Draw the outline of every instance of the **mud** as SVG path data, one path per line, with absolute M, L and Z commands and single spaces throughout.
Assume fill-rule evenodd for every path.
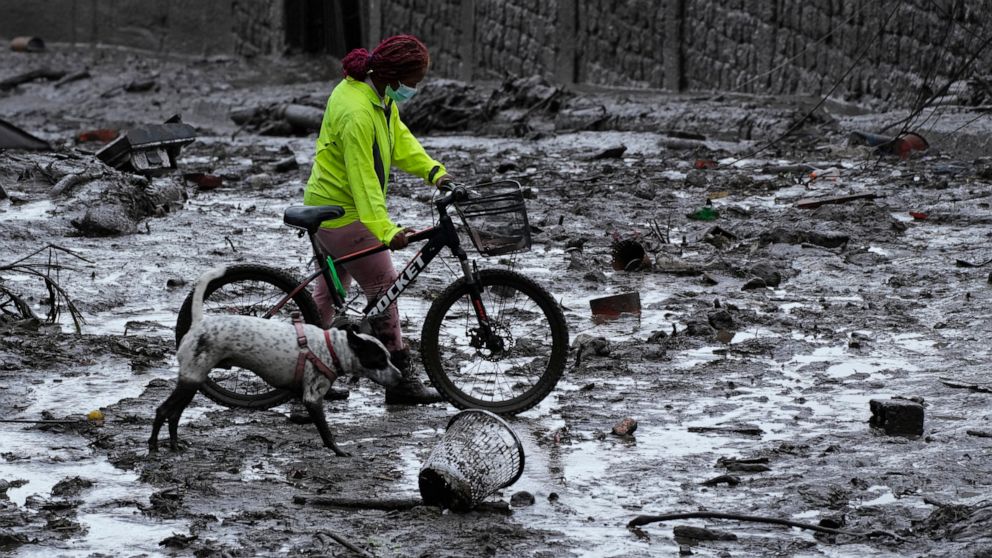
M 320 444 L 315 428 L 290 424 L 286 406 L 264 411 L 227 410 L 198 395 L 180 423 L 181 451 L 148 455 L 146 443 L 154 410 L 174 387 L 173 327 L 179 306 L 198 274 L 218 262 L 261 262 L 303 272 L 307 245 L 280 223 L 283 207 L 300 202 L 314 146 L 309 135 L 263 136 L 238 128 L 228 117 L 231 110 L 289 102 L 312 105 L 329 91 L 335 68 L 304 60 L 154 59 L 128 51 L 51 49 L 43 55 L 3 54 L 0 66 L 5 77 L 43 66 L 73 71 L 87 66 L 91 77 L 60 86 L 34 81 L 0 94 L 3 117 L 59 147 L 55 153 L 0 152 L 2 265 L 51 243 L 73 251 L 57 277 L 87 321 L 77 336 L 65 313 L 55 326 L 4 313 L 0 341 L 0 402 L 4 419 L 46 423 L 0 422 L 0 551 L 17 556 L 116 554 L 224 556 L 349 555 L 342 538 L 377 556 L 658 556 L 688 551 L 701 556 L 987 556 L 991 551 L 989 489 L 992 477 L 989 402 L 990 268 L 955 265 L 991 259 L 990 180 L 982 145 L 989 123 L 964 109 L 945 109 L 918 128 L 931 149 L 905 161 L 846 143 L 849 131 L 874 131 L 906 113 L 869 114 L 851 105 L 828 102 L 797 133 L 754 156 L 750 155 L 816 101 L 601 91 L 530 97 L 543 106 L 502 104 L 491 128 L 422 136 L 423 143 L 464 182 L 513 177 L 526 187 L 535 246 L 530 253 L 483 262 L 488 266 L 511 266 L 545 284 L 564 306 L 573 341 L 568 370 L 555 392 L 538 407 L 510 421 L 526 448 L 523 478 L 493 498 L 505 502 L 521 491 L 509 515 L 484 511 L 459 514 L 424 506 L 389 510 L 322 507 L 317 497 L 388 500 L 417 498 L 417 474 L 456 409 L 384 407 L 380 388 L 358 383 L 347 401 L 326 404 L 330 423 L 349 458 L 336 458 Z M 144 181 L 101 167 L 91 156 L 100 145 L 75 144 L 80 131 L 163 121 L 177 112 L 197 128 L 199 140 L 184 149 L 177 174 Z M 766 524 L 696 519 L 625 528 L 634 516 L 699 510 L 776 517 L 889 536 L 826 535 Z M 869 427 L 869 400 L 899 397 L 923 401 L 926 427 L 921 437 L 888 436 Z M 390 206 L 399 223 L 430 224 L 430 191 L 416 179 L 397 175 Z M 430 297 L 454 277 L 437 264 L 400 301 L 405 330 L 414 342 Z M 1 283 L 46 317 L 51 296 L 37 277 L 3 270 Z M 638 291 L 642 314 L 593 322 L 589 299 Z M 85 209 L 115 206 L 125 228 L 94 237 L 76 225 Z M 613 248 L 620 240 L 638 242 L 646 252 L 639 265 L 615 270 Z M 796 207 L 799 200 L 853 194 L 875 196 L 808 209 Z M 206 190 L 182 179 L 187 172 L 221 176 L 222 186 Z M 88 177 L 54 198 L 51 189 L 71 171 Z M 715 221 L 690 219 L 709 199 Z M 834 177 L 812 180 L 808 168 L 837 169 Z M 135 92 L 126 84 L 149 79 L 157 85 Z M 636 421 L 621 436 L 611 431 L 623 420 Z M 48 251 L 31 260 L 46 267 Z

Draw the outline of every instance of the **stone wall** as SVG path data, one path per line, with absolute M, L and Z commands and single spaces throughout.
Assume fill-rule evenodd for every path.
M 992 0 L 637 0 L 365 0 L 360 3 L 366 43 L 371 47 L 382 37 L 398 33 L 415 33 L 431 47 L 434 75 L 464 79 L 500 79 L 508 75 L 540 75 L 560 81 L 616 86 L 786 94 L 832 94 L 851 98 L 874 97 L 905 105 L 944 86 L 951 78 L 966 79 L 968 74 L 957 71 L 980 51 L 975 67 L 990 68 L 992 47 L 982 49 Z M 0 0 L 0 38 L 34 34 L 50 41 L 122 44 L 161 52 L 259 54 L 279 54 L 285 47 L 284 0 L 47 0 L 43 2 Z

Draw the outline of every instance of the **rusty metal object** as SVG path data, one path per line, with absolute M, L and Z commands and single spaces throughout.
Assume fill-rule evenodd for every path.
M 19 52 L 40 52 L 45 50 L 45 43 L 40 37 L 32 36 L 23 36 L 19 37 L 15 37 L 11 42 L 11 50 Z
M 634 239 L 625 239 L 613 243 L 611 251 L 612 253 L 612 260 L 611 264 L 614 270 L 619 271 L 637 271 L 637 270 L 650 267 L 650 261 L 642 245 Z
M 589 300 L 591 310 L 595 319 L 602 320 L 607 320 L 619 318 L 623 314 L 628 314 L 640 316 L 641 312 L 641 306 L 639 292 L 629 292 Z

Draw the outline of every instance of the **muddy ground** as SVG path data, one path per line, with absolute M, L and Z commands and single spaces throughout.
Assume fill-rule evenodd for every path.
M 319 107 L 338 73 L 332 60 L 157 59 L 126 50 L 54 48 L 42 54 L 0 53 L 0 78 L 43 67 L 90 73 L 76 82 L 32 81 L 0 93 L 0 116 L 55 145 L 53 152 L 0 152 L 0 265 L 55 244 L 28 260 L 45 267 L 53 256 L 64 266 L 57 277 L 85 321 L 78 336 L 64 304 L 57 326 L 19 319 L 6 299 L 0 343 L 0 407 L 4 421 L 0 427 L 0 554 L 20 555 L 355 556 L 331 536 L 343 537 L 376 556 L 992 556 L 992 444 L 990 358 L 991 267 L 960 267 L 992 259 L 992 171 L 985 113 L 948 104 L 913 121 L 931 147 L 904 160 L 848 143 L 850 131 L 874 131 L 907 115 L 878 103 L 832 100 L 794 127 L 818 99 L 560 90 L 537 82 L 437 86 L 414 111 L 450 119 L 427 121 L 423 144 L 465 182 L 512 177 L 529 189 L 534 250 L 485 265 L 514 267 L 544 284 L 564 306 L 574 344 L 565 378 L 542 405 L 510 421 L 528 452 L 522 480 L 493 498 L 507 503 L 518 490 L 534 495 L 534 505 L 513 505 L 511 513 L 453 513 L 427 507 L 391 511 L 322 507 L 320 498 L 417 498 L 417 471 L 456 409 L 443 405 L 418 408 L 384 407 L 380 388 L 359 383 L 348 401 L 327 404 L 330 422 L 351 458 L 336 458 L 321 446 L 313 428 L 287 422 L 288 406 L 253 412 L 221 408 L 199 395 L 180 424 L 181 451 L 148 456 L 146 444 L 154 409 L 172 390 L 176 373 L 172 335 L 176 311 L 198 274 L 219 262 L 262 262 L 303 272 L 308 256 L 305 245 L 280 222 L 283 208 L 300 202 L 312 152 L 313 134 L 234 125 L 230 110 L 287 102 Z M 75 141 L 81 131 L 162 122 L 176 112 L 197 128 L 198 140 L 184 149 L 176 173 L 149 181 L 105 168 L 92 155 L 102 144 Z M 895 436 L 869 427 L 869 399 L 922 402 L 926 417 L 922 436 Z M 771 524 L 715 519 L 685 519 L 626 529 L 637 515 L 704 511 L 777 518 L 842 529 L 849 534 L 823 534 Z M 413 178 L 398 175 L 392 187 L 392 212 L 403 224 L 430 223 L 430 190 Z M 414 342 L 430 296 L 454 277 L 439 264 L 400 301 L 406 329 Z M 44 322 L 51 298 L 39 278 L 5 268 L 0 285 L 19 295 Z M 624 292 L 639 292 L 642 315 L 594 323 L 589 299 Z M 614 271 L 611 253 L 616 240 L 634 240 L 647 250 L 644 265 Z M 797 207 L 798 200 L 844 194 L 874 195 L 812 209 Z M 222 177 L 223 186 L 206 191 L 181 177 L 198 171 Z M 624 416 L 639 421 L 632 437 L 609 433 Z M 709 199 L 719 215 L 713 222 L 689 219 Z M 752 152 L 791 127 L 796 132 L 755 156 Z M 51 192 L 70 173 L 85 177 L 62 192 Z M 838 169 L 839 177 L 811 179 L 810 169 Z M 696 160 L 715 161 L 715 168 L 695 168 Z M 104 421 L 85 418 L 99 408 Z

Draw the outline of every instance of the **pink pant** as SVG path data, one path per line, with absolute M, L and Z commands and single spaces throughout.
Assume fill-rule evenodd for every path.
M 357 281 L 367 299 L 375 298 L 392 284 L 398 276 L 391 259 L 390 252 L 385 250 L 336 267 L 338 275 L 346 291 L 350 286 L 353 277 Z M 359 220 L 343 227 L 335 229 L 321 228 L 318 233 L 318 242 L 325 255 L 329 255 L 336 258 L 364 249 L 382 244 Z M 402 350 L 403 346 L 399 315 L 395 302 L 383 313 L 372 320 L 372 327 L 375 334 L 390 351 Z M 325 327 L 330 325 L 335 313 L 329 288 L 325 280 L 321 276 L 316 282 L 314 297 L 320 311 Z

